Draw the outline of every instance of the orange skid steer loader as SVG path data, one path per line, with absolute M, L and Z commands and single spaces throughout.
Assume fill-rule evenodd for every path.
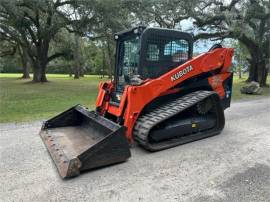
M 206 53 L 193 57 L 193 37 L 189 34 L 175 30 L 155 28 L 148 28 L 140 26 L 114 35 L 116 42 L 116 61 L 113 81 L 99 83 L 99 90 L 97 98 L 95 111 L 89 111 L 82 106 L 77 105 L 47 121 L 43 125 L 40 134 L 51 156 L 55 163 L 62 178 L 77 176 L 83 171 L 126 161 L 131 156 L 129 146 L 135 141 L 144 148 L 150 151 L 158 151 L 218 134 L 222 131 L 225 123 L 224 110 L 230 106 L 232 87 L 232 74 L 229 70 L 234 49 L 228 48 L 223 48 L 219 45 L 215 45 Z

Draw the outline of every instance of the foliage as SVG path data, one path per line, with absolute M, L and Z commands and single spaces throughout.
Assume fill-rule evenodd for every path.
M 236 39 L 244 45 L 249 52 L 250 57 L 248 59 L 250 64 L 249 81 L 258 81 L 262 86 L 266 85 L 266 79 L 268 74 L 267 63 L 269 66 L 270 60 L 270 46 L 269 48 L 270 40 L 270 5 L 269 0 L 232 0 L 225 2 L 218 0 L 204 0 L 202 1 L 198 1 L 194 9 L 190 9 L 191 16 L 195 19 L 194 23 L 203 31 L 194 38 L 213 38 L 217 39 L 232 38 Z
M 176 29 L 181 29 L 180 24 L 181 21 L 190 18 L 188 7 L 192 7 L 192 1 L 174 0 L 147 0 L 149 1 L 143 0 L 128 0 L 124 2 L 127 7 L 133 14 L 138 24 L 148 25 L 161 27 L 165 28 Z
M 0 3 L 0 27 L 1 37 L 7 40 L 14 41 L 27 51 L 34 73 L 33 81 L 38 82 L 43 82 L 47 81 L 45 72 L 48 63 L 58 57 L 65 55 L 65 52 L 57 52 L 49 54 L 49 50 L 52 39 L 61 31 L 64 29 L 71 31 L 78 31 L 79 27 L 83 27 L 85 23 L 89 23 L 92 18 L 91 14 L 85 13 L 86 16 L 82 16 L 80 20 L 76 20 L 73 16 L 74 14 L 73 10 L 79 5 L 77 1 L 63 1 L 59 0 L 55 1 L 51 0 L 46 1 L 30 0 L 22 0 L 14 1 L 2 0 Z
M 10 56 L 0 57 L 0 72 L 3 73 L 17 73 L 22 71 L 21 67 L 20 69 L 20 64 L 18 62 L 18 55 L 14 55 L 16 56 Z

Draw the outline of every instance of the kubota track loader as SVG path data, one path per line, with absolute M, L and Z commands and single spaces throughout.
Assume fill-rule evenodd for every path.
M 149 151 L 158 151 L 218 134 L 222 131 L 225 123 L 224 110 L 230 106 L 232 83 L 232 74 L 229 70 L 234 49 L 226 48 L 216 45 L 207 52 L 193 58 L 193 37 L 189 34 L 174 30 L 154 28 L 147 28 L 140 26 L 135 28 L 115 34 L 116 46 L 116 61 L 113 81 L 99 83 L 99 90 L 97 98 L 95 111 L 90 111 L 79 105 L 73 107 L 44 123 L 40 132 L 41 136 L 57 167 L 60 174 L 63 178 L 79 175 L 79 173 L 86 170 L 122 162 L 130 157 L 129 145 L 135 141 Z

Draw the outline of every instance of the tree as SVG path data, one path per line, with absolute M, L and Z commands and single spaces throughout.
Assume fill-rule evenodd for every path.
M 82 47 L 81 38 L 76 34 L 74 34 L 74 43 L 73 50 L 74 66 L 74 79 L 79 79 L 79 77 L 83 75 L 83 60 L 82 53 L 82 49 L 81 45 Z
M 232 38 L 239 40 L 246 47 L 249 52 L 250 57 L 248 59 L 250 65 L 248 81 L 254 81 L 259 82 L 261 86 L 266 86 L 266 79 L 268 74 L 267 63 L 269 63 L 270 51 L 269 42 L 270 44 L 270 7 L 269 0 L 231 0 L 226 4 L 218 0 L 206 0 L 202 1 L 198 1 L 195 8 L 188 11 L 195 20 L 195 24 L 202 32 L 195 37 L 195 39 L 206 38 L 213 38 L 217 39 Z
M 27 79 L 30 78 L 29 71 L 30 66 L 28 53 L 25 47 L 22 47 L 18 45 L 17 47 L 19 55 L 20 55 L 21 62 L 22 66 L 22 70 L 24 70 L 22 72 L 23 74 L 21 78 L 23 79 Z
M 125 6 L 124 1 L 106 0 L 96 0 L 94 7 L 93 5 L 95 11 L 96 17 L 98 23 L 92 28 L 94 36 L 90 36 L 90 39 L 93 40 L 99 41 L 102 46 L 104 52 L 105 60 L 109 69 L 108 73 L 110 78 L 112 77 L 114 64 L 115 64 L 114 51 L 115 43 L 113 35 L 117 32 L 130 28 L 133 24 L 131 20 L 130 12 Z
M 82 42 L 83 43 L 82 48 L 83 56 L 85 64 L 85 71 L 92 74 L 100 74 L 98 75 L 104 74 L 108 74 L 108 71 L 105 71 L 109 69 L 106 63 L 105 55 L 105 51 L 102 45 L 99 41 L 92 41 L 87 39 L 83 39 Z
M 240 42 L 236 40 L 230 40 L 229 45 L 234 48 L 234 59 L 236 66 L 234 67 L 236 67 L 235 71 L 239 73 L 238 74 L 239 78 L 242 78 L 242 72 L 246 72 L 248 69 L 248 63 L 247 59 L 249 58 L 249 54 L 248 51 L 244 45 Z
M 72 25 L 75 24 L 82 27 L 87 21 L 84 19 L 91 19 L 90 14 L 87 16 L 78 20 L 73 20 L 73 7 L 77 7 L 81 6 L 76 1 L 48 0 L 44 1 L 34 0 L 20 0 L 16 1 L 2 0 L 0 3 L 0 32 L 16 40 L 20 45 L 20 46 L 25 48 L 29 57 L 34 74 L 33 79 L 34 82 L 47 82 L 46 73 L 46 68 L 48 63 L 56 58 L 64 56 L 66 52 L 57 52 L 49 54 L 50 44 L 53 38 L 63 29 L 67 29 L 70 31 L 76 31 Z
M 165 0 L 167 1 L 161 0 L 128 0 L 124 2 L 126 6 L 136 16 L 135 20 L 140 24 L 147 25 L 153 25 L 158 26 L 163 28 L 176 29 L 181 29 L 180 24 L 181 21 L 190 18 L 187 7 L 192 6 L 189 1 L 177 0 Z
M 4 35 L 0 35 L 1 49 L 0 53 L 0 57 L 13 56 L 17 53 L 19 54 L 22 67 L 22 72 L 23 74 L 21 78 L 23 79 L 27 79 L 30 78 L 29 71 L 29 63 L 28 56 L 26 50 L 17 43 L 17 41 L 16 41 L 11 38 L 9 38 Z M 16 59 L 18 58 L 14 57 L 12 57 Z

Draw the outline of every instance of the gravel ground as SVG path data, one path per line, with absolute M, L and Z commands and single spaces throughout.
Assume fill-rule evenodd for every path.
M 81 174 L 80 176 L 69 180 L 63 180 L 59 177 L 56 169 L 43 143 L 38 134 L 41 122 L 37 122 L 21 124 L 0 124 L 0 183 L 0 201 L 126 201 L 198 201 L 270 201 L 270 97 L 250 101 L 244 101 L 233 103 L 231 108 L 226 111 L 226 125 L 224 130 L 220 135 L 156 153 L 149 153 L 137 146 L 131 148 L 132 156 L 126 163 L 120 164 Z

